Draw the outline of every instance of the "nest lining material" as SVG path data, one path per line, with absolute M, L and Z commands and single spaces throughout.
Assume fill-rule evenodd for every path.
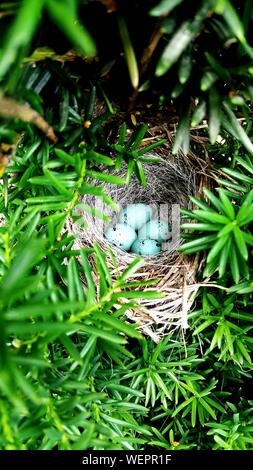
M 198 286 L 195 282 L 195 276 L 199 266 L 198 256 L 185 256 L 176 251 L 180 244 L 179 229 L 180 224 L 179 207 L 191 208 L 190 196 L 200 192 L 203 178 L 201 174 L 204 169 L 197 165 L 203 164 L 203 160 L 200 160 L 192 154 L 186 157 L 180 153 L 176 156 L 172 155 L 170 141 L 165 148 L 156 150 L 153 154 L 158 155 L 161 159 L 159 163 L 144 163 L 144 169 L 147 181 L 147 188 L 143 187 L 134 174 L 128 187 L 98 182 L 103 185 L 106 193 L 122 208 L 129 204 L 142 202 L 150 204 L 154 207 L 169 205 L 169 223 L 172 223 L 172 241 L 160 254 L 150 257 L 144 257 L 144 265 L 131 279 L 145 280 L 153 278 L 159 278 L 158 283 L 151 289 L 162 291 L 165 295 L 162 299 L 138 300 L 138 307 L 126 311 L 128 317 L 139 324 L 142 331 L 152 337 L 154 341 L 158 341 L 168 329 L 179 327 L 187 328 L 187 313 L 191 306 Z M 106 254 L 108 246 L 113 252 L 119 267 L 119 272 L 123 272 L 136 255 L 131 253 L 124 252 L 107 241 L 103 235 L 106 228 L 117 220 L 118 215 L 109 205 L 102 205 L 101 199 L 92 195 L 82 196 L 81 202 L 93 208 L 101 209 L 106 215 L 110 216 L 110 222 L 105 223 L 86 212 L 81 213 L 87 225 L 87 229 L 80 229 L 80 225 L 72 220 L 68 221 L 68 231 L 76 235 L 76 248 L 91 246 L 97 241 Z M 112 275 L 116 275 L 115 268 L 109 255 L 108 261 Z M 177 217 L 171 221 L 171 208 L 173 204 L 176 209 Z M 127 170 L 123 167 L 121 171 L 114 174 L 124 177 Z

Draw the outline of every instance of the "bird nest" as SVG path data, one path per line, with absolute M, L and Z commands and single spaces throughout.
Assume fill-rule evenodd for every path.
M 203 185 L 207 186 L 206 163 L 191 152 L 186 158 L 181 152 L 174 156 L 171 152 L 171 142 L 169 141 L 162 149 L 158 149 L 152 154 L 158 156 L 162 159 L 157 163 L 144 163 L 144 168 L 147 184 L 145 188 L 140 183 L 137 177 L 133 176 L 128 186 L 118 186 L 114 184 L 102 183 L 106 194 L 122 208 L 132 203 L 147 203 L 159 211 L 162 217 L 164 209 L 169 214 L 168 220 L 172 227 L 172 239 L 163 245 L 163 251 L 157 255 L 143 258 L 144 263 L 141 269 L 130 280 L 145 281 L 154 278 L 158 278 L 157 283 L 151 287 L 143 287 L 144 291 L 148 289 L 158 290 L 164 293 L 164 297 L 159 299 L 138 299 L 136 308 L 129 308 L 126 314 L 130 319 L 138 323 L 142 332 L 152 337 L 154 341 L 158 341 L 169 329 L 178 327 L 187 328 L 187 316 L 197 290 L 196 277 L 200 262 L 198 256 L 185 256 L 179 252 L 178 248 L 182 242 L 180 238 L 180 208 L 191 208 L 190 196 L 202 193 Z M 101 210 L 110 218 L 110 222 L 105 223 L 93 215 L 84 211 L 81 215 L 85 220 L 87 229 L 80 230 L 80 225 L 72 220 L 68 221 L 68 230 L 76 235 L 76 247 L 90 247 L 97 241 L 106 255 L 111 248 L 117 262 L 119 271 L 123 272 L 136 255 L 132 253 L 125 252 L 108 242 L 104 237 L 104 232 L 106 228 L 117 220 L 118 214 L 108 205 L 102 205 L 101 199 L 92 195 L 84 195 L 81 202 L 94 209 Z M 114 264 L 109 254 L 107 258 L 113 277 L 117 275 Z M 123 168 L 115 174 L 124 177 L 127 169 Z

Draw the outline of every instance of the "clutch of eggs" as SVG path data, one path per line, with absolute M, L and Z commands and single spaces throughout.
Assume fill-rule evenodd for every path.
M 144 256 L 151 256 L 159 254 L 161 251 L 161 243 L 171 238 L 171 227 L 164 219 L 151 219 L 152 215 L 152 209 L 148 204 L 140 203 L 127 205 L 121 212 L 119 218 L 119 223 L 117 223 L 113 226 L 108 228 L 105 233 L 105 236 L 108 241 L 124 251 L 127 251 Z
M 152 213 L 152 208 L 147 204 L 141 203 L 137 203 L 135 204 L 130 204 L 123 209 L 120 215 L 119 220 L 120 223 L 124 223 L 136 230 L 140 229 L 143 225 L 151 219 Z

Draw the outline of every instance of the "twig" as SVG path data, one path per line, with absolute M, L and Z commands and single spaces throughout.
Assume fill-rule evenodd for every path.
M 32 123 L 38 127 L 53 143 L 57 143 L 58 139 L 55 134 L 54 130 L 42 116 L 36 111 L 27 105 L 21 104 L 9 97 L 7 97 L 0 93 L 0 116 L 4 118 L 15 118 L 19 119 L 23 121 Z
M 145 73 L 148 67 L 153 54 L 163 34 L 160 28 L 160 21 L 156 26 L 153 32 L 148 45 L 144 50 L 140 61 L 140 77 L 142 77 Z

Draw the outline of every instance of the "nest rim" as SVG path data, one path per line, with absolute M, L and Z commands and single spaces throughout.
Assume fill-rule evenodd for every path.
M 141 331 L 153 338 L 155 342 L 159 341 L 165 332 L 172 328 L 177 329 L 179 325 L 184 329 L 188 327 L 187 314 L 193 302 L 197 290 L 196 277 L 200 261 L 199 255 L 186 256 L 176 250 L 183 241 L 179 238 L 176 242 L 175 249 L 168 253 L 163 250 L 159 255 L 143 258 L 143 266 L 130 280 L 148 280 L 155 277 L 159 281 L 148 290 L 158 290 L 164 292 L 164 298 L 147 300 L 142 299 L 137 301 L 137 307 L 126 312 L 128 318 L 139 323 Z M 171 154 L 172 139 L 168 139 L 164 147 L 157 149 L 151 154 L 161 156 L 161 165 L 167 165 L 171 172 L 172 164 L 177 166 L 176 174 L 184 168 L 184 178 L 185 187 L 192 189 L 185 198 L 187 208 L 193 207 L 188 196 L 202 194 L 203 186 L 207 186 L 211 177 L 207 172 L 208 164 L 192 152 L 185 156 L 181 151 L 176 155 Z M 111 244 L 102 236 L 97 236 L 89 230 L 89 224 L 91 220 L 91 214 L 83 213 L 88 229 L 78 238 L 79 229 L 73 221 L 69 220 L 67 229 L 71 233 L 77 235 L 76 242 L 78 248 L 90 247 L 94 242 L 98 243 L 106 254 L 112 276 L 122 272 L 136 257 L 134 253 L 124 252 L 119 248 Z M 98 182 L 98 186 L 103 186 L 110 197 L 115 200 L 115 194 L 119 193 L 120 189 L 114 185 L 112 191 L 108 190 L 110 184 Z M 112 252 L 118 264 L 117 270 L 108 252 L 108 247 Z M 82 199 L 86 204 L 92 200 L 86 194 Z M 121 191 L 131 189 L 131 181 L 128 187 L 121 187 Z M 144 202 L 139 197 L 133 202 Z M 148 163 L 146 168 L 151 168 L 154 164 Z M 113 210 L 109 208 L 111 215 Z

